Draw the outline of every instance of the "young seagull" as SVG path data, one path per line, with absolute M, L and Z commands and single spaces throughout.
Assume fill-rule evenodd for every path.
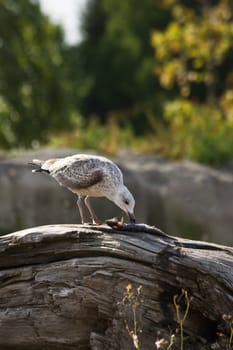
M 82 224 L 85 223 L 83 207 L 83 200 L 91 216 L 93 224 L 102 224 L 94 212 L 90 202 L 90 197 L 105 197 L 112 201 L 128 215 L 130 223 L 135 223 L 134 209 L 135 203 L 134 198 L 123 182 L 123 176 L 121 171 L 115 163 L 104 157 L 93 155 L 78 154 L 64 158 L 50 159 L 46 161 L 35 159 L 30 163 L 39 167 L 35 169 L 31 172 L 40 172 L 49 174 L 52 177 L 62 186 L 67 188 L 74 193 L 78 195 L 78 199 L 77 203 L 79 210 Z

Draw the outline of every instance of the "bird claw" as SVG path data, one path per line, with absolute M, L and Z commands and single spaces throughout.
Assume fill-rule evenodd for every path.
M 92 224 L 95 225 L 101 225 L 104 223 L 102 221 L 96 218 L 94 219 L 92 219 Z
M 94 220 L 91 221 L 93 222 L 82 222 L 82 225 L 86 225 L 91 226 L 93 225 L 98 226 L 103 224 L 103 222 L 99 220 L 98 221 Z

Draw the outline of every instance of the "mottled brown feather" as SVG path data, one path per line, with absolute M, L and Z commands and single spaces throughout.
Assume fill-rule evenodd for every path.
M 90 163 L 88 168 L 83 171 L 83 161 L 77 160 L 73 164 L 69 166 L 65 166 L 53 172 L 52 175 L 61 185 L 77 191 L 79 190 L 86 189 L 99 183 L 103 180 L 103 173 L 101 169 L 96 169 Z

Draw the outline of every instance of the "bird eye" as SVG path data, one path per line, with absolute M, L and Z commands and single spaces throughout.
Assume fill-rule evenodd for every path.
M 126 199 L 125 198 L 124 203 L 127 205 L 129 205 L 129 201 Z

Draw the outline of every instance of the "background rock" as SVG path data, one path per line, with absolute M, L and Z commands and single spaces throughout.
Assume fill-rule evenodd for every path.
M 136 213 L 137 221 L 157 226 L 170 233 L 177 235 L 185 235 L 197 239 L 203 239 L 229 245 L 233 244 L 233 175 L 229 169 L 225 171 L 215 170 L 188 161 L 178 162 L 169 162 L 158 156 L 151 156 L 139 155 L 123 151 L 115 160 L 123 171 L 126 183 L 136 198 Z M 19 156 L 2 159 L 0 165 L 0 231 L 3 233 L 34 226 L 46 224 L 80 223 L 79 213 L 76 204 L 76 196 L 64 188 L 60 187 L 55 181 L 48 176 L 41 174 L 31 174 L 31 168 L 27 163 L 33 158 L 40 158 L 45 159 L 53 157 L 64 156 L 76 153 L 76 151 L 68 149 L 53 150 L 47 149 L 34 152 L 30 152 Z M 121 215 L 121 211 L 113 204 L 105 199 L 91 199 L 98 215 L 102 219 Z

